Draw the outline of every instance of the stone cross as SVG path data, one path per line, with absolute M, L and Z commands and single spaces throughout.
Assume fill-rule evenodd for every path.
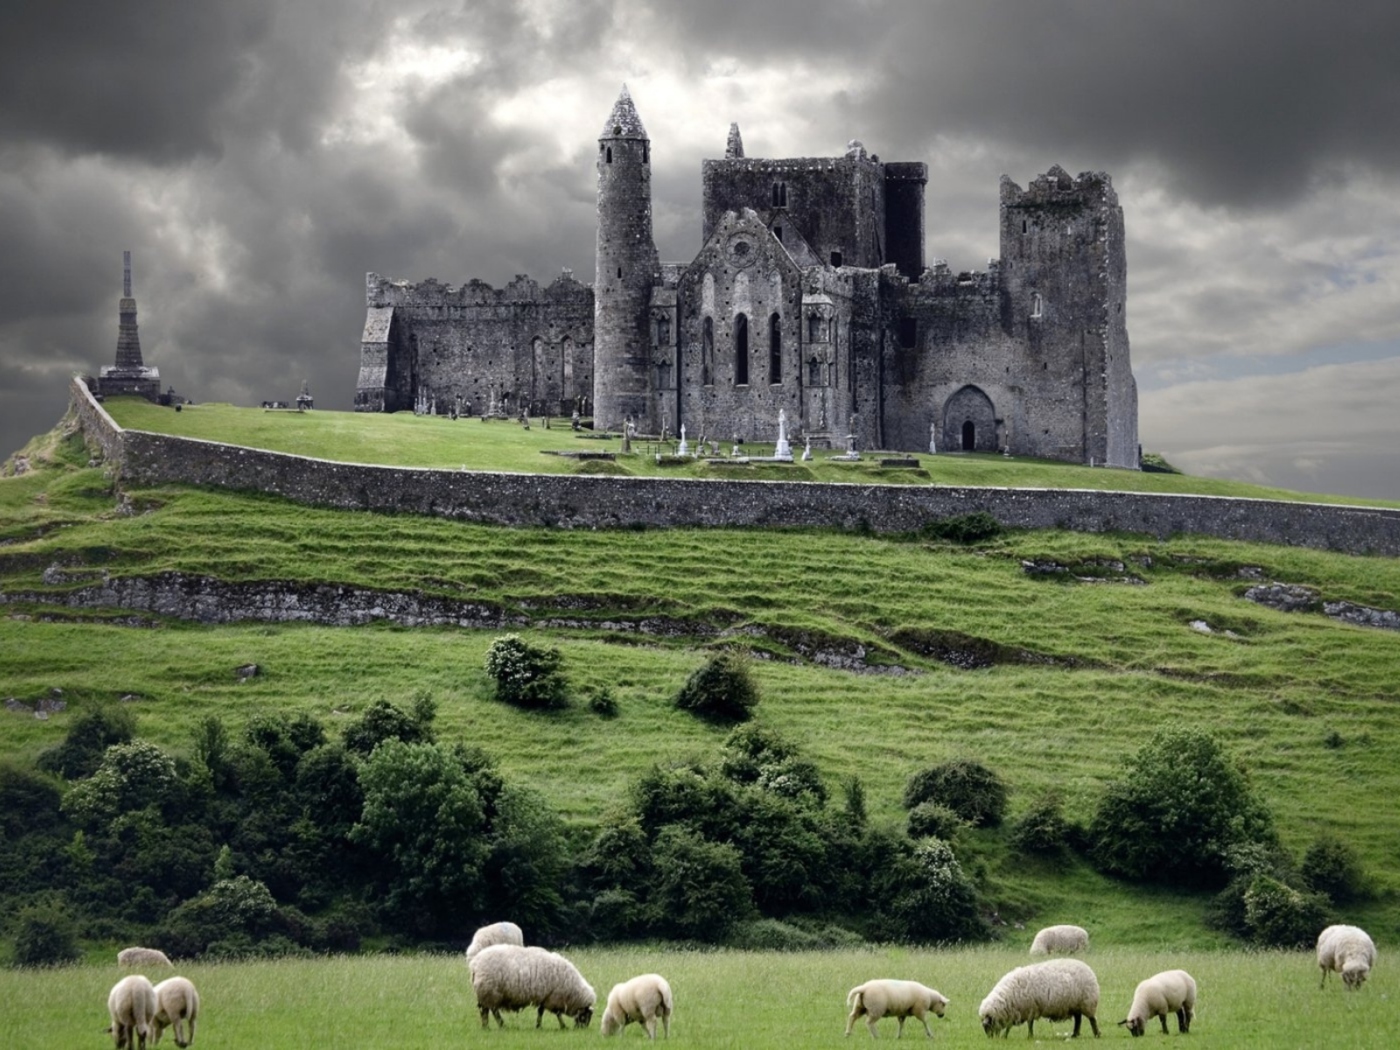
M 936 422 L 930 422 L 929 429 L 929 450 L 930 454 L 937 454 L 936 443 Z

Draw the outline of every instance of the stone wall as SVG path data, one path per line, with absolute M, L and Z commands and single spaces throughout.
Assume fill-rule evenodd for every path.
M 134 484 L 192 484 L 279 495 L 302 503 L 333 508 L 426 514 L 495 525 L 589 528 L 706 526 L 721 527 L 869 527 L 877 531 L 909 531 L 935 520 L 984 511 L 1007 527 L 1136 532 L 1159 537 L 1195 533 L 1233 540 L 1284 544 L 1358 554 L 1400 555 L 1400 509 L 1215 497 L 1055 489 L 1021 489 L 516 474 L 385 467 L 334 462 L 140 431 L 120 431 L 79 382 L 72 393 L 89 438 L 106 448 L 114 442 L 120 447 L 112 459 L 124 479 Z

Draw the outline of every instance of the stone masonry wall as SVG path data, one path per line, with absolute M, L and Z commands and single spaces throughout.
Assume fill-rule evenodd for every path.
M 114 459 L 124 480 L 136 484 L 182 483 L 275 494 L 306 504 L 335 508 L 425 514 L 496 525 L 586 528 L 705 526 L 724 527 L 870 527 L 877 531 L 912 531 L 929 522 L 978 511 L 990 514 L 1007 527 L 1138 532 L 1160 537 L 1196 533 L 1232 540 L 1285 544 L 1357 554 L 1400 555 L 1400 509 L 1215 497 L 1098 491 L 542 475 L 397 468 L 334 462 L 140 431 L 116 431 L 120 452 Z M 116 424 L 93 402 L 85 412 L 81 400 L 92 400 L 85 387 L 75 382 L 74 398 L 90 438 L 106 447 L 114 437 L 99 432 Z

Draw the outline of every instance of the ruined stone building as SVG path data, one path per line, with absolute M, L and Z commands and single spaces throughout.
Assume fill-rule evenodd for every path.
M 388 412 L 434 403 L 439 411 L 560 413 L 585 405 L 598 428 L 617 429 L 630 418 L 641 432 L 677 434 L 683 424 L 690 438 L 774 440 L 779 410 L 785 410 L 790 434 L 844 448 L 851 433 L 860 448 L 912 451 L 994 451 L 1129 468 L 1138 466 L 1137 403 L 1126 325 L 1126 263 L 1122 212 L 1108 175 L 1090 172 L 1073 179 L 1057 166 L 1023 189 L 1003 176 L 1000 199 L 1000 257 L 983 272 L 954 273 L 941 261 L 924 266 L 926 164 L 883 161 L 853 141 L 842 156 L 771 160 L 746 157 L 737 126 L 731 126 L 724 158 L 703 161 L 702 248 L 691 262 L 660 262 L 651 229 L 651 142 L 625 87 L 598 138 L 596 271 L 591 287 L 565 273 L 545 287 L 522 275 L 498 291 L 477 280 L 456 288 L 432 280 L 410 285 L 369 274 L 356 409 Z

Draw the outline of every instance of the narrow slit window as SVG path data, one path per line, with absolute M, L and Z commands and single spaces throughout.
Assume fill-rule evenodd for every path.
M 734 323 L 735 375 L 735 385 L 747 385 L 749 381 L 749 344 L 748 319 L 745 314 L 741 313 L 736 316 Z
M 782 344 L 781 321 L 780 317 L 775 311 L 770 318 L 770 343 L 769 376 L 771 384 L 778 384 L 782 382 Z
M 1032 294 L 1032 301 L 1031 318 L 1038 319 L 1043 316 L 1043 300 L 1041 294 L 1037 292 Z

